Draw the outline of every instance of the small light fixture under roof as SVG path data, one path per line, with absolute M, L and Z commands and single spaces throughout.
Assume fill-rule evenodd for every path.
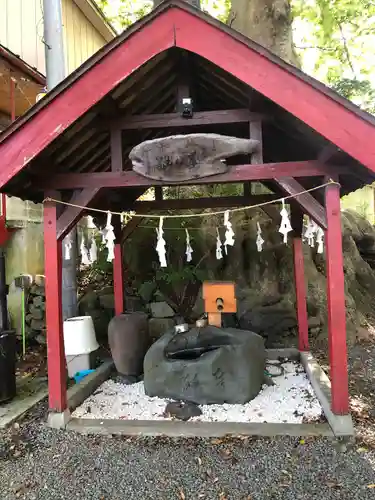
M 182 117 L 187 118 L 192 118 L 193 116 L 193 102 L 191 98 L 187 97 L 186 98 L 182 98 L 180 105 L 180 110 Z

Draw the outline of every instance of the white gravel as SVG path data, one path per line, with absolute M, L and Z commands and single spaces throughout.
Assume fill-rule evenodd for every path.
M 243 422 L 302 423 L 304 418 L 312 419 L 319 418 L 322 412 L 322 408 L 315 395 L 311 385 L 301 365 L 293 362 L 282 363 L 284 374 L 273 378 L 276 385 L 272 386 L 264 386 L 258 396 L 248 403 L 241 405 L 226 404 L 220 405 L 201 405 L 202 415 L 191 419 L 193 421 L 220 422 Z M 168 418 L 163 415 L 168 400 L 145 395 L 143 382 L 130 385 L 125 385 L 108 379 L 80 406 L 73 413 L 73 417 L 81 418 L 139 420 L 164 420 Z

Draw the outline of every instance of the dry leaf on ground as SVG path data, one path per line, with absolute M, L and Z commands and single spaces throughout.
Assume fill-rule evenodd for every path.
M 341 484 L 340 484 L 335 480 L 334 479 L 326 482 L 326 486 L 329 488 L 341 488 Z
M 180 488 L 178 493 L 179 497 L 180 500 L 185 500 L 186 498 L 186 497 L 182 488 Z
M 220 456 L 221 454 L 222 458 L 226 459 L 226 460 L 231 458 L 232 454 L 232 452 L 230 450 L 226 449 L 220 451 Z

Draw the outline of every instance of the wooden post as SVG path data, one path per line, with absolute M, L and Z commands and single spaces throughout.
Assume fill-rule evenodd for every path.
M 296 303 L 298 327 L 298 345 L 299 351 L 309 351 L 308 332 L 308 319 L 306 299 L 306 289 L 304 269 L 303 244 L 301 236 L 294 236 L 293 241 L 294 274 L 295 282 Z
M 296 302 L 296 307 L 298 327 L 298 345 L 299 351 L 309 351 L 308 334 L 308 319 L 306 297 L 306 286 L 304 270 L 304 262 L 302 238 L 303 222 L 303 212 L 294 203 L 291 207 L 291 222 L 293 229 L 293 249 L 294 271 Z
M 10 76 L 10 104 L 11 118 L 11 122 L 15 121 L 16 117 L 16 104 L 15 93 L 16 85 L 15 81 L 12 76 L 11 74 Z
M 123 162 L 122 139 L 122 131 L 119 129 L 111 129 L 110 133 L 111 141 L 111 171 L 116 172 L 121 172 L 123 169 Z
M 208 315 L 208 323 L 210 326 L 214 326 L 218 328 L 221 328 L 222 326 L 222 314 L 219 312 L 209 312 Z
M 123 273 L 122 250 L 122 246 L 120 242 L 115 244 L 114 252 L 115 256 L 113 264 L 114 293 L 115 299 L 115 314 L 118 315 L 124 313 L 124 277 Z
M 155 201 L 162 201 L 163 199 L 163 187 L 161 186 L 155 186 L 154 190 L 155 192 Z
M 346 329 L 345 295 L 344 280 L 341 223 L 340 200 L 340 187 L 336 183 L 326 187 L 325 198 L 327 222 L 327 229 L 325 235 L 326 255 L 327 292 L 328 326 L 330 367 L 332 394 L 332 411 L 336 414 L 346 415 L 349 411 L 348 377 L 347 360 Z
M 257 150 L 251 155 L 250 160 L 251 164 L 263 163 L 263 140 L 262 121 L 255 121 L 257 122 L 250 121 L 249 128 L 249 138 L 255 140 L 259 141 L 259 146 Z M 250 184 L 250 194 L 253 192 L 264 192 L 264 190 L 259 182 L 254 182 L 252 186 Z M 254 191 L 251 190 L 254 189 Z
M 250 139 L 258 140 L 259 142 L 259 147 L 257 151 L 251 155 L 251 162 L 252 164 L 256 164 L 263 163 L 263 147 L 262 128 L 262 124 L 259 120 L 259 122 L 250 122 Z
M 51 411 L 62 413 L 67 409 L 66 380 L 66 372 L 64 346 L 63 331 L 62 306 L 62 247 L 61 240 L 57 240 L 57 207 L 52 203 L 44 203 L 44 242 L 45 252 L 46 306 L 47 347 L 48 351 L 48 375 L 49 407 Z

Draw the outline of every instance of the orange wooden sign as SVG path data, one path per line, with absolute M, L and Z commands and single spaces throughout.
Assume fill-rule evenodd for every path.
M 237 305 L 235 293 L 235 284 L 232 282 L 213 282 L 203 282 L 203 297 L 205 305 L 205 312 L 210 313 L 235 313 L 237 310 Z

